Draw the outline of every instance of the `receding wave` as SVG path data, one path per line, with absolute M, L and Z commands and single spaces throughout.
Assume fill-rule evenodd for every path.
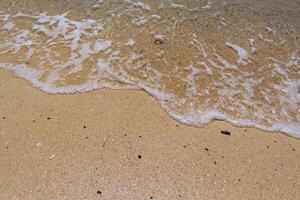
M 89 1 L 78 9 L 71 8 L 54 11 L 46 8 L 28 10 L 17 7 L 0 11 L 0 67 L 13 72 L 41 90 L 52 94 L 60 93 L 64 94 L 96 90 L 101 88 L 122 89 L 141 89 L 152 95 L 171 116 L 183 123 L 200 127 L 215 119 L 224 120 L 234 125 L 255 127 L 267 131 L 280 131 L 300 138 L 300 57 L 298 56 L 300 48 L 300 5 L 295 1 L 286 2 L 277 7 L 266 1 L 259 3 L 255 1 L 237 1 L 233 3 L 229 1 L 173 1 L 169 0 L 157 1 L 148 0 L 140 1 L 129 0 L 123 1 L 113 0 L 111 1 Z

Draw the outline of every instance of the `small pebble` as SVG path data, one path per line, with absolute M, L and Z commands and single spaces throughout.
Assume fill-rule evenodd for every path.
M 231 132 L 227 131 L 221 131 L 222 134 L 230 136 L 228 135 L 231 135 Z

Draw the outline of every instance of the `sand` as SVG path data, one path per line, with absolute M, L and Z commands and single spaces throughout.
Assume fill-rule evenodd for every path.
M 88 93 L 69 95 L 49 95 L 34 88 L 23 80 L 15 78 L 8 72 L 1 70 L 0 75 L 0 193 L 0 199 L 149 199 L 165 200 L 188 199 L 297 199 L 300 195 L 300 140 L 278 133 L 269 133 L 250 128 L 238 128 L 219 121 L 214 122 L 203 128 L 195 128 L 182 125 L 168 116 L 151 96 L 141 91 L 119 90 L 100 90 Z M 229 131 L 231 135 L 222 134 L 221 131 Z

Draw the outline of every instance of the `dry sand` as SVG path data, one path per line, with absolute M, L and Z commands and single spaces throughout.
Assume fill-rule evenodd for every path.
M 37 90 L 22 80 L 13 78 L 11 73 L 0 70 L 0 93 L 0 199 L 135 199 L 175 200 L 181 199 L 300 199 L 300 140 L 278 133 L 268 133 L 252 128 L 237 128 L 222 122 L 214 122 L 204 128 L 195 128 L 182 125 L 168 116 L 153 98 L 141 91 L 123 91 L 102 90 L 89 93 L 70 95 L 50 95 Z M 220 134 L 222 130 L 230 131 L 231 135 Z

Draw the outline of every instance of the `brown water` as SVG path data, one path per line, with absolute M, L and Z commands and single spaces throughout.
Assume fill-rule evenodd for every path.
M 277 0 L 237 0 L 233 1 L 225 0 L 206 1 L 202 0 L 146 0 L 140 1 L 128 0 L 78 1 L 74 0 L 58 1 L 16 1 L 0 0 L 0 67 L 11 71 L 25 79 L 34 86 L 48 93 L 69 93 L 90 91 L 101 88 L 124 89 L 141 89 L 152 95 L 171 116 L 183 123 L 195 126 L 202 126 L 214 119 L 225 120 L 234 125 L 254 127 L 269 131 L 280 131 L 298 137 L 300 136 L 300 60 L 299 54 L 300 46 L 300 2 L 296 0 L 281 1 Z

